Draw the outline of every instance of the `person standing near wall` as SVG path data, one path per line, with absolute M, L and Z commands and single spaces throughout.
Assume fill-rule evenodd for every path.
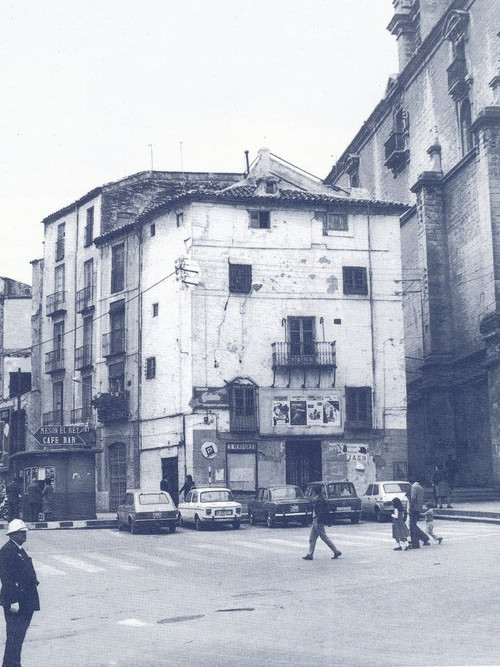
M 37 479 L 32 479 L 32 480 L 27 489 L 28 503 L 30 510 L 30 522 L 36 522 L 40 513 L 42 510 L 42 490 L 40 484 Z
M 42 498 L 43 516 L 45 521 L 49 520 L 53 517 L 54 509 L 54 500 L 53 496 L 54 492 L 54 489 L 52 485 L 52 480 L 49 478 L 45 478 L 45 485 L 42 492 Z
M 8 483 L 6 487 L 6 491 L 8 514 L 8 522 L 12 521 L 14 519 L 19 518 L 19 511 L 20 497 L 21 487 L 16 478 L 12 478 L 12 480 Z

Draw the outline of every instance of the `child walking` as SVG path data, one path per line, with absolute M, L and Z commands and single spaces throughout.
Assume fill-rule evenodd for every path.
M 443 538 L 438 536 L 434 534 L 434 507 L 432 503 L 428 503 L 424 506 L 426 507 L 426 512 L 424 512 L 424 515 L 426 523 L 426 530 L 427 534 L 440 544 L 443 542 Z
M 398 546 L 393 550 L 400 551 L 409 549 L 407 539 L 408 541 L 409 532 L 405 522 L 405 511 L 401 501 L 398 497 L 393 500 L 394 510 L 392 514 L 393 523 L 392 524 L 392 535 Z

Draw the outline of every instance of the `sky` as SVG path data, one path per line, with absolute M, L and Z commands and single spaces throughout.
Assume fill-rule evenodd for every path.
M 31 283 L 30 261 L 43 256 L 43 218 L 100 185 L 151 168 L 165 170 L 243 172 L 245 150 L 249 150 L 251 161 L 262 147 L 323 178 L 384 94 L 389 75 L 398 70 L 396 40 L 385 29 L 392 15 L 392 0 L 141 0 L 2 0 L 1 4 L 0 83 L 0 125 L 1 213 L 0 275 Z

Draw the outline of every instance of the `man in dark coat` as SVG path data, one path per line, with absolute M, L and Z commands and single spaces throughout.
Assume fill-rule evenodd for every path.
M 31 559 L 24 550 L 23 545 L 27 538 L 27 528 L 23 521 L 16 519 L 9 523 L 7 533 L 9 540 L 0 550 L 0 579 L 2 586 L 0 593 L 0 603 L 4 608 L 4 612 L 6 623 L 6 643 L 2 667 L 21 667 L 21 650 L 25 636 L 34 612 L 40 609 L 39 598 L 37 590 L 38 582 Z
M 430 546 L 430 539 L 428 535 L 420 529 L 417 523 L 420 517 L 422 511 L 424 499 L 424 490 L 418 481 L 414 481 L 411 488 L 410 503 L 409 509 L 410 523 L 411 548 L 416 549 L 420 548 L 420 541 L 422 541 L 424 546 Z
M 327 535 L 324 526 L 329 524 L 329 510 L 328 503 L 323 494 L 323 489 L 321 485 L 316 485 L 314 489 L 315 496 L 313 508 L 313 526 L 312 524 L 309 540 L 309 549 L 307 555 L 302 557 L 305 560 L 313 560 L 313 556 L 318 536 L 334 553 L 333 559 L 337 559 L 341 553 Z
M 30 509 L 30 518 L 31 522 L 36 522 L 42 510 L 42 498 L 43 498 L 41 485 L 37 479 L 33 479 L 27 488 L 27 492 L 28 502 Z
M 20 493 L 21 489 L 20 486 L 14 477 L 6 486 L 6 491 L 8 514 L 8 520 L 11 521 L 16 518 L 19 518 L 19 507 Z

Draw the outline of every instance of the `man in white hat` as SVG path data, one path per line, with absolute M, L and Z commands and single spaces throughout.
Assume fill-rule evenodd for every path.
M 27 554 L 22 545 L 26 542 L 28 529 L 23 521 L 19 519 L 15 519 L 9 523 L 6 533 L 9 537 L 8 541 L 0 550 L 0 579 L 2 586 L 0 593 L 0 603 L 4 608 L 4 613 L 6 621 L 6 641 L 2 667 L 21 667 L 21 651 L 23 642 L 34 611 L 40 610 L 37 588 L 38 582 L 31 558 Z

